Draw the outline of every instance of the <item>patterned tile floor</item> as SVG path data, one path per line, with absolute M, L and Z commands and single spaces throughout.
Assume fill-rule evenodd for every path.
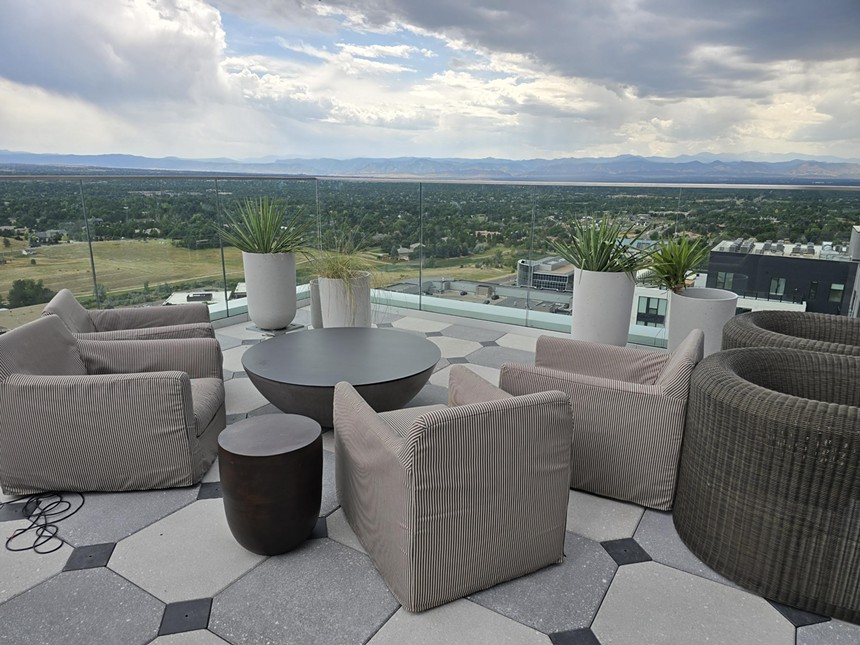
M 230 643 L 407 645 L 411 644 L 526 645 L 660 644 L 797 645 L 860 643 L 860 626 L 777 606 L 740 589 L 706 567 L 685 548 L 674 530 L 671 515 L 571 490 L 564 563 L 417 615 L 400 609 L 348 526 L 336 500 L 331 432 L 325 438 L 322 519 L 313 538 L 291 553 L 267 558 L 246 551 L 233 540 L 223 515 L 217 462 L 201 484 L 188 489 L 110 494 L 87 494 L 81 511 L 58 524 L 62 548 L 48 555 L 0 550 L 0 643 L 208 645 Z M 461 362 L 494 380 L 503 361 L 531 361 L 536 335 L 526 330 L 463 320 L 386 311 L 377 315 L 377 323 L 424 335 L 440 347 L 443 358 L 427 386 L 410 405 L 445 402 L 448 365 Z M 241 353 L 263 337 L 242 323 L 217 330 L 224 352 L 228 422 L 275 411 L 242 373 Z M 19 502 L 0 507 L 0 530 L 4 537 L 26 525 Z M 308 324 L 308 312 L 300 309 L 296 322 Z

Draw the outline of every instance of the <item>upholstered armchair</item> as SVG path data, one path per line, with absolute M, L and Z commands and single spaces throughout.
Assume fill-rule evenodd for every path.
M 337 493 L 347 520 L 398 601 L 409 611 L 422 611 L 562 560 L 566 520 L 570 458 L 571 413 L 567 395 L 557 391 L 514 397 L 501 391 L 461 365 L 451 368 L 450 406 L 429 406 L 379 413 L 372 410 L 351 385 L 343 381 L 335 387 L 334 418 Z
M 776 347 L 824 352 L 856 356 L 860 356 L 860 318 L 812 312 L 769 310 L 763 310 L 736 315 L 723 328 L 722 350 L 749 347 Z
M 192 303 L 166 306 L 130 307 L 111 309 L 85 309 L 68 289 L 61 289 L 44 308 L 42 316 L 56 315 L 72 333 L 81 338 L 116 340 L 183 338 L 214 338 L 214 331 L 210 321 L 208 306 L 203 303 Z
M 573 419 L 570 487 L 660 510 L 671 510 L 675 490 L 679 453 L 682 441 L 691 373 L 703 354 L 703 334 L 697 328 L 671 353 L 605 345 L 549 336 L 537 338 L 535 365 L 505 364 L 501 370 L 499 387 L 504 391 L 517 395 L 550 390 L 560 390 L 570 395 Z
M 217 436 L 226 425 L 221 350 L 213 338 L 102 341 L 75 338 L 56 315 L 43 317 L 0 336 L 0 485 L 6 494 L 25 494 L 55 490 L 86 491 L 116 491 L 187 486 L 200 480 L 217 455 Z

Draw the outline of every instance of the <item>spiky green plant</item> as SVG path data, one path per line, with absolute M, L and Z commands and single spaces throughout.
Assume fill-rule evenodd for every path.
M 598 221 L 588 221 L 578 220 L 571 226 L 569 242 L 551 240 L 550 244 L 556 252 L 577 268 L 588 271 L 633 273 L 645 266 L 647 259 L 646 254 L 633 247 L 632 243 L 639 239 L 642 233 L 634 234 L 634 225 L 628 226 L 618 220 L 609 218 Z M 629 245 L 622 242 L 625 238 L 631 240 Z
M 661 241 L 650 253 L 650 274 L 647 278 L 649 282 L 666 288 L 676 293 L 680 293 L 685 289 L 687 279 L 706 266 L 710 248 L 702 237 L 694 241 L 684 235 Z
M 349 280 L 357 274 L 371 269 L 371 263 L 362 253 L 365 247 L 365 240 L 357 227 L 343 229 L 335 233 L 330 249 L 321 250 L 315 254 L 314 266 L 319 277 L 335 279 Z
M 306 224 L 301 221 L 301 210 L 297 211 L 288 219 L 286 207 L 275 200 L 269 200 L 267 196 L 256 199 L 248 199 L 237 204 L 235 212 L 227 212 L 227 225 L 219 228 L 222 240 L 244 252 L 266 254 L 296 252 L 307 253 L 306 242 Z

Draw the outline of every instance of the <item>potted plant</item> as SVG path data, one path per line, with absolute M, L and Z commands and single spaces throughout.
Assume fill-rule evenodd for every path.
M 285 328 L 292 322 L 296 312 L 296 252 L 307 254 L 306 241 L 306 226 L 301 222 L 299 210 L 288 218 L 285 206 L 266 197 L 248 199 L 238 204 L 235 212 L 227 213 L 227 223 L 219 229 L 222 240 L 242 251 L 249 317 L 254 324 L 265 330 L 276 330 Z
M 578 340 L 623 346 L 627 343 L 635 285 L 634 274 L 645 265 L 645 254 L 633 247 L 633 242 L 639 239 L 642 233 L 634 233 L 634 227 L 614 219 L 575 221 L 571 228 L 569 241 L 550 240 L 552 248 L 575 267 L 571 327 L 572 337 Z
M 370 297 L 371 279 L 371 263 L 362 253 L 363 241 L 354 228 L 342 232 L 336 236 L 332 249 L 318 252 L 315 257 L 314 262 L 318 277 L 315 285 L 311 285 L 312 299 L 318 292 L 321 323 L 323 327 L 370 327 L 372 322 Z M 311 306 L 313 310 L 316 306 L 313 301 Z
M 737 293 L 723 289 L 688 286 L 688 282 L 695 274 L 706 266 L 710 249 L 705 239 L 692 240 L 686 236 L 677 236 L 660 242 L 651 250 L 648 281 L 666 288 L 669 294 L 669 300 L 667 312 L 668 348 L 671 352 L 683 341 L 692 329 L 699 328 L 704 332 L 704 356 L 720 350 L 723 325 L 735 314 L 737 303 Z

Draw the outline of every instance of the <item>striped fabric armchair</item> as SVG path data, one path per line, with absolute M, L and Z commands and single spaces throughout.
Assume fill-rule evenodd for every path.
M 68 289 L 61 289 L 44 308 L 42 316 L 54 315 L 58 317 L 72 333 L 81 338 L 108 340 L 160 339 L 175 338 L 215 338 L 207 305 L 203 303 L 192 303 L 168 306 L 130 307 L 111 309 L 85 309 Z
M 42 491 L 117 491 L 188 486 L 200 480 L 217 455 L 217 436 L 226 424 L 221 352 L 216 340 L 209 338 L 109 341 L 76 339 L 56 316 L 46 316 L 0 336 L 0 485 L 6 494 L 24 495 Z
M 409 611 L 422 611 L 556 563 L 562 560 L 566 522 L 570 457 L 571 415 L 568 397 L 561 392 L 546 392 L 518 397 L 504 393 L 463 366 L 451 367 L 449 406 L 427 406 L 381 413 L 373 411 L 350 384 L 343 382 L 335 387 L 334 418 L 337 493 L 347 520 L 397 600 Z
M 501 371 L 500 388 L 516 395 L 560 389 L 570 396 L 573 416 L 573 440 L 570 487 L 660 510 L 671 510 L 673 501 L 692 370 L 703 357 L 703 333 L 696 329 L 671 353 L 605 345 L 542 335 L 537 341 L 535 365 L 504 364 Z

